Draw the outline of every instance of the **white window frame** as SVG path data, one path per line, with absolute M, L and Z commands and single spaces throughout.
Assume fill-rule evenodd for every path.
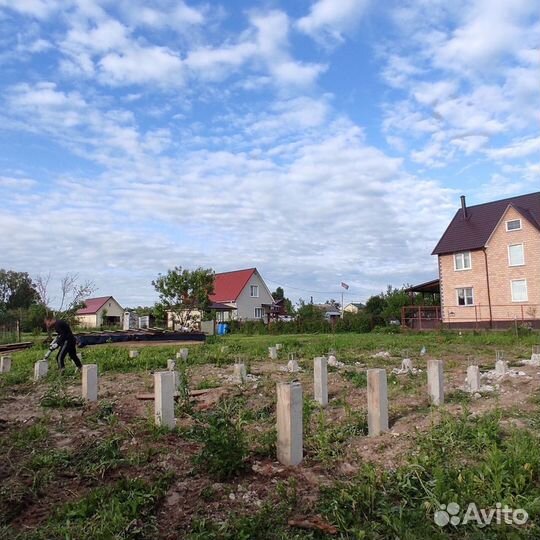
M 258 298 L 259 296 L 259 286 L 257 285 L 250 285 L 250 297 L 253 298 Z M 254 292 L 255 290 L 255 294 L 253 294 Z
M 521 278 L 523 279 L 519 279 L 511 280 L 510 282 L 511 290 L 512 302 L 517 302 L 519 303 L 528 302 L 528 288 L 527 279 Z M 514 297 L 514 291 L 513 284 L 516 282 L 524 282 L 525 286 L 525 299 L 516 300 Z
M 508 263 L 510 267 L 523 266 L 525 265 L 524 247 L 524 243 L 517 243 L 515 244 L 509 244 L 508 247 Z M 515 247 L 513 246 L 521 246 L 522 250 L 522 262 L 514 264 L 512 264 L 511 255 L 511 247 Z
M 257 319 L 264 319 L 264 309 L 261 307 L 255 307 L 254 310 L 254 318 Z M 258 315 L 257 314 L 258 310 L 260 312 L 260 316 Z
M 457 271 L 464 271 L 471 270 L 472 268 L 472 259 L 471 252 L 469 251 L 463 251 L 465 252 L 454 253 L 454 270 Z M 468 254 L 469 263 L 469 267 L 465 267 L 465 255 Z M 459 255 L 460 256 L 463 267 L 459 269 L 457 263 Z
M 474 306 L 474 288 L 472 287 L 460 287 L 456 288 L 456 303 L 457 307 L 467 307 Z M 461 290 L 465 291 L 466 289 L 470 289 L 471 293 L 470 297 L 471 299 L 471 303 L 460 304 L 459 301 L 459 290 Z M 467 296 L 464 292 L 464 297 L 466 303 L 467 300 Z
M 509 232 L 517 231 L 522 229 L 522 222 L 520 218 L 515 219 L 505 221 L 506 224 L 506 231 Z M 519 223 L 519 227 L 510 229 L 508 227 L 509 223 L 513 223 L 511 222 L 517 222 Z

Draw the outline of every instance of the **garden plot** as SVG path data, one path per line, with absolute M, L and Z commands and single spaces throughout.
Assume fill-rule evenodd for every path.
M 370 335 L 341 343 L 328 336 L 282 336 L 283 347 L 274 361 L 267 357 L 270 338 L 226 338 L 227 350 L 219 343 L 192 348 L 186 361 L 176 364 L 189 391 L 203 391 L 204 399 L 184 393 L 175 405 L 176 427 L 172 430 L 154 425 L 154 402 L 136 398 L 154 392 L 153 373 L 167 369 L 167 359 L 175 358 L 177 347 L 142 348 L 138 357 L 129 360 L 126 348 L 89 348 L 82 353 L 85 364 L 96 363 L 99 369 L 99 393 L 97 403 L 82 402 L 80 379 L 73 372 L 60 380 L 52 364 L 46 379 L 32 384 L 32 366 L 42 353 L 32 350 L 13 356 L 12 371 L 0 380 L 1 453 L 10 457 L 2 463 L 0 501 L 1 531 L 6 537 L 22 538 L 145 538 L 357 538 L 363 530 L 369 538 L 386 538 L 407 526 L 416 538 L 473 537 L 473 531 L 443 531 L 431 520 L 436 503 L 448 503 L 446 492 L 455 493 L 453 471 L 472 476 L 466 497 L 496 497 L 486 489 L 474 488 L 473 475 L 483 473 L 481 467 L 513 443 L 510 462 L 499 462 L 499 478 L 505 500 L 531 501 L 540 496 L 535 478 L 540 471 L 540 461 L 526 449 L 538 447 L 540 377 L 536 366 L 520 366 L 528 377 L 503 378 L 497 391 L 476 399 L 462 389 L 471 349 L 483 370 L 494 369 L 496 349 L 483 343 L 436 342 L 427 346 L 428 354 L 420 355 L 422 340 L 413 349 L 409 336 L 380 336 L 380 342 Z M 297 380 L 302 386 L 303 461 L 291 468 L 276 460 L 276 384 Z M 381 368 L 386 371 L 389 409 L 389 431 L 375 437 L 368 437 L 367 368 Z M 314 358 L 327 354 L 332 347 L 340 367 L 328 366 L 328 405 L 322 408 L 314 399 Z M 431 405 L 427 391 L 427 361 L 433 358 L 443 359 L 445 402 L 439 407 Z M 255 378 L 242 384 L 233 379 L 234 362 L 245 361 L 247 374 Z M 409 356 L 418 372 L 392 373 Z M 293 353 L 302 371 L 293 373 L 281 371 Z M 509 344 L 506 357 L 518 359 L 526 345 Z M 518 488 L 510 487 L 515 470 L 525 471 Z M 503 528 L 492 537 L 505 538 L 521 529 Z M 444 463 L 448 476 L 438 478 L 434 471 Z M 378 350 L 389 350 L 389 355 L 373 357 Z M 402 501 L 401 515 L 396 513 L 396 501 Z M 376 505 L 367 495 L 376 492 Z M 526 532 L 534 537 L 535 528 Z

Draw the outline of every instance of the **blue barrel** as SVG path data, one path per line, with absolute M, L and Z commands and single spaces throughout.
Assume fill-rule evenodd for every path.
M 217 334 L 219 335 L 223 335 L 224 333 L 224 323 L 218 323 L 217 328 Z

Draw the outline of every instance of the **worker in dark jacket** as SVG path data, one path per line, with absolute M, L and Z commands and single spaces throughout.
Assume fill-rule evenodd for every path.
M 57 337 L 52 342 L 46 357 L 48 357 L 52 351 L 58 348 L 59 350 L 57 357 L 58 366 L 61 371 L 63 371 L 65 367 L 64 359 L 68 354 L 75 364 L 78 370 L 81 371 L 82 365 L 76 350 L 76 340 L 68 323 L 63 320 L 56 319 L 52 316 L 48 316 L 45 320 L 45 323 L 48 330 L 53 329 L 57 333 Z

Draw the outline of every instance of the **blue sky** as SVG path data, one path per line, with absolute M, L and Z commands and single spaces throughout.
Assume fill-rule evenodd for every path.
M 281 284 L 290 297 L 322 300 L 339 296 L 341 280 L 351 284 L 345 300 L 361 301 L 387 287 L 429 280 L 437 275 L 436 260 L 430 253 L 465 194 L 469 205 L 540 190 L 540 16 L 533 0 L 406 1 L 326 0 L 205 2 L 113 0 L 0 0 L 0 267 L 29 272 L 32 276 L 51 274 L 53 284 L 69 271 L 96 282 L 99 295 L 113 294 L 123 305 L 150 304 L 156 299 L 150 280 L 173 266 L 208 267 L 221 271 L 256 266 L 272 289 Z

